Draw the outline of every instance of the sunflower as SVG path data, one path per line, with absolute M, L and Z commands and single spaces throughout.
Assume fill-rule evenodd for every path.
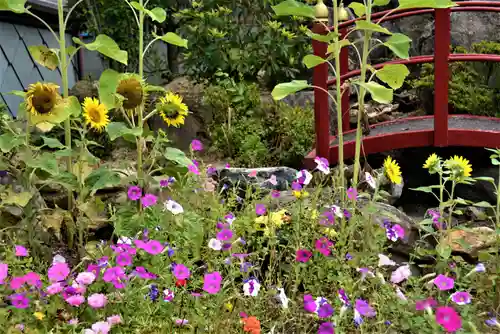
M 445 161 L 445 165 L 451 172 L 454 179 L 458 180 L 467 177 L 471 177 L 472 167 L 468 160 L 460 156 L 455 156 Z
M 188 115 L 188 109 L 187 105 L 182 102 L 182 97 L 178 95 L 171 92 L 167 92 L 165 96 L 160 98 L 158 103 L 156 105 L 156 109 L 165 122 L 168 126 L 178 127 L 184 124 L 185 117 Z
M 438 169 L 440 164 L 441 158 L 439 157 L 434 153 L 432 153 L 427 159 L 424 164 L 423 167 L 423 168 L 428 169 L 430 174 L 432 174 L 436 173 Z
M 123 108 L 126 110 L 132 110 L 138 107 L 145 101 L 146 97 L 146 93 L 144 87 L 144 82 L 141 77 L 135 74 L 126 73 L 121 75 L 119 81 L 116 92 L 124 97 L 123 104 Z
M 30 85 L 26 94 L 25 95 L 25 102 L 27 111 L 34 115 L 48 115 L 54 112 L 55 108 L 61 102 L 62 98 L 58 92 L 59 86 L 51 83 L 42 83 L 38 82 Z
M 396 161 L 394 160 L 389 156 L 388 156 L 384 162 L 384 170 L 386 175 L 392 183 L 397 184 L 401 184 L 402 182 L 402 178 L 401 174 L 400 167 Z
M 100 103 L 98 99 L 86 97 L 83 103 L 83 114 L 85 121 L 85 123 L 98 132 L 100 132 L 108 125 L 110 121 L 108 115 L 108 111 L 104 104 Z

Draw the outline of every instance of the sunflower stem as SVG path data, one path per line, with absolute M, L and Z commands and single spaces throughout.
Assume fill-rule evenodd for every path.
M 138 180 L 141 188 L 143 184 L 143 138 L 142 134 L 143 126 L 143 122 L 144 102 L 142 102 L 138 109 L 138 122 L 137 126 L 141 129 L 141 133 L 138 138 L 137 147 L 137 170 Z M 144 11 L 139 11 L 139 61 L 138 65 L 139 75 L 143 80 L 144 70 L 144 63 L 143 65 L 144 57 Z M 140 5 L 143 6 L 143 0 L 139 0 Z
M 157 113 L 157 110 L 156 109 L 151 112 L 145 117 L 144 117 L 143 121 L 146 122 L 146 121 Z
M 59 35 L 60 55 L 60 67 L 62 80 L 63 92 L 63 97 L 67 98 L 69 94 L 67 64 L 66 44 L 64 11 L 64 7 L 63 0 L 58 0 Z M 66 119 L 64 124 L 65 132 L 65 144 L 67 148 L 71 149 L 72 145 L 71 140 L 71 129 L 70 118 Z M 68 210 L 72 210 L 73 203 L 72 196 L 73 196 L 72 191 L 68 190 Z M 67 172 L 72 173 L 72 157 L 68 156 L 66 160 Z

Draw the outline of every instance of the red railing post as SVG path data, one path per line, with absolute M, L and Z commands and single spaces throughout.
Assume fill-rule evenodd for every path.
M 328 79 L 328 65 L 326 62 L 315 67 L 313 71 L 313 85 L 324 89 L 325 91 L 315 88 L 314 91 L 314 111 L 315 121 L 316 143 L 316 156 L 323 157 L 329 160 L 329 148 L 330 126 L 329 95 L 326 92 L 328 89 L 327 83 Z M 314 54 L 322 58 L 326 58 L 328 44 L 313 39 L 312 43 Z M 314 23 L 313 32 L 320 34 L 325 34 L 327 31 L 326 27 L 320 23 Z
M 349 88 L 346 88 L 343 95 L 341 99 L 342 119 L 342 128 L 344 132 L 350 130 L 350 102 L 349 104 L 350 97 L 350 93 Z M 340 74 L 341 76 L 349 72 L 349 51 L 347 47 L 342 47 L 340 54 Z M 348 29 L 343 27 L 340 31 L 340 37 L 342 38 L 346 36 Z
M 434 146 L 448 146 L 448 98 L 449 64 L 451 36 L 451 8 L 435 9 L 435 39 L 434 43 L 435 55 L 434 61 L 435 69 L 435 75 L 434 84 L 435 88 L 434 99 Z

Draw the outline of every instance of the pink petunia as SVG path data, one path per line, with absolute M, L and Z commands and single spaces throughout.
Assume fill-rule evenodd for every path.
M 459 330 L 462 326 L 462 322 L 460 317 L 458 313 L 451 307 L 437 307 L 435 318 L 437 323 L 441 325 L 447 332 L 455 332 Z
M 156 196 L 152 194 L 145 194 L 141 199 L 141 203 L 144 208 L 154 206 L 157 202 L 157 196 Z
M 454 282 L 453 278 L 445 276 L 446 275 L 440 274 L 435 278 L 433 282 L 439 290 L 443 291 L 452 289 L 454 286 Z
M 204 281 L 203 290 L 210 294 L 215 294 L 219 292 L 221 284 L 222 278 L 222 277 L 219 272 L 215 272 L 211 273 L 208 273 L 204 275 Z
M 16 245 L 15 248 L 15 255 L 20 257 L 24 257 L 28 256 L 28 251 L 25 247 L 20 245 Z
M 75 281 L 83 285 L 88 285 L 92 284 L 95 280 L 96 279 L 96 275 L 92 272 L 82 272 L 81 274 L 80 272 L 75 280 Z
M 333 243 L 325 237 L 321 237 L 320 239 L 316 240 L 315 245 L 316 250 L 318 251 L 325 256 L 329 256 L 331 254 L 331 250 L 330 249 L 333 245 Z
M 184 280 L 189 278 L 190 276 L 190 271 L 185 265 L 181 264 L 176 264 L 173 268 L 173 275 L 179 280 Z
M 0 285 L 6 284 L 4 280 L 8 277 L 8 268 L 9 270 L 8 264 L 2 263 L 0 263 Z
M 97 293 L 91 294 L 93 295 L 88 296 L 87 301 L 90 307 L 95 308 L 93 309 L 101 308 L 105 307 L 107 303 L 107 299 L 106 295 Z
M 12 278 L 10 282 L 10 287 L 12 290 L 16 290 L 20 288 L 25 284 L 25 280 L 24 276 L 17 276 Z
M 296 251 L 296 261 L 299 262 L 306 263 L 311 258 L 312 254 L 312 252 L 306 249 L 300 249 Z
M 60 293 L 62 290 L 63 292 L 64 287 L 61 283 L 57 282 L 50 285 L 46 288 L 46 293 L 49 295 L 54 295 Z
M 156 240 L 150 240 L 144 244 L 142 248 L 143 250 L 152 255 L 156 255 L 161 253 L 163 251 L 164 247 L 161 242 L 160 242 Z
M 65 299 L 68 304 L 78 307 L 79 306 L 85 301 L 85 297 L 77 294 L 78 295 L 73 295 L 68 297 Z
M 203 145 L 199 140 L 195 139 L 193 141 L 192 139 L 191 146 L 190 144 L 192 150 L 195 151 L 202 151 L 203 149 Z
M 30 286 L 35 287 L 39 287 L 42 285 L 40 277 L 37 273 L 33 272 L 30 272 L 25 275 L 24 276 L 24 281 Z
M 129 186 L 127 194 L 129 199 L 135 201 L 139 200 L 142 196 L 142 191 L 140 187 L 136 186 Z
M 56 282 L 65 280 L 68 276 L 70 272 L 70 270 L 67 264 L 65 263 L 56 263 L 51 266 L 48 271 L 48 276 L 50 281 L 52 282 Z

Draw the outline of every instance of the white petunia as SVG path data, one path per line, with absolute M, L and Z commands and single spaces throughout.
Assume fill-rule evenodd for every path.
M 394 266 L 397 264 L 393 261 L 387 256 L 383 254 L 378 254 L 379 259 L 378 266 L 378 267 L 385 266 Z
M 289 300 L 285 294 L 284 289 L 282 288 L 278 288 L 279 293 L 277 297 L 280 301 L 284 309 L 287 309 L 288 307 Z
M 220 240 L 213 238 L 209 240 L 208 247 L 214 250 L 218 251 L 222 249 L 222 242 Z
M 366 172 L 365 173 L 365 179 L 367 183 L 368 183 L 371 188 L 375 189 L 376 187 L 376 182 L 372 175 L 370 173 Z
M 244 295 L 246 296 L 250 296 L 254 297 L 258 295 L 261 285 L 256 279 L 251 279 L 244 283 L 243 287 Z
M 303 182 L 299 182 L 304 185 L 308 185 L 312 179 L 312 174 L 306 170 L 302 170 L 298 172 L 297 173 L 296 178 L 299 179 L 304 178 Z
M 407 279 L 411 276 L 411 272 L 410 267 L 409 265 L 405 265 L 398 267 L 391 275 L 391 282 L 394 283 L 400 283 L 403 281 Z
M 183 213 L 184 211 L 181 205 L 178 203 L 172 200 L 169 200 L 164 203 L 164 211 L 167 210 L 171 212 L 171 213 L 175 215 Z

